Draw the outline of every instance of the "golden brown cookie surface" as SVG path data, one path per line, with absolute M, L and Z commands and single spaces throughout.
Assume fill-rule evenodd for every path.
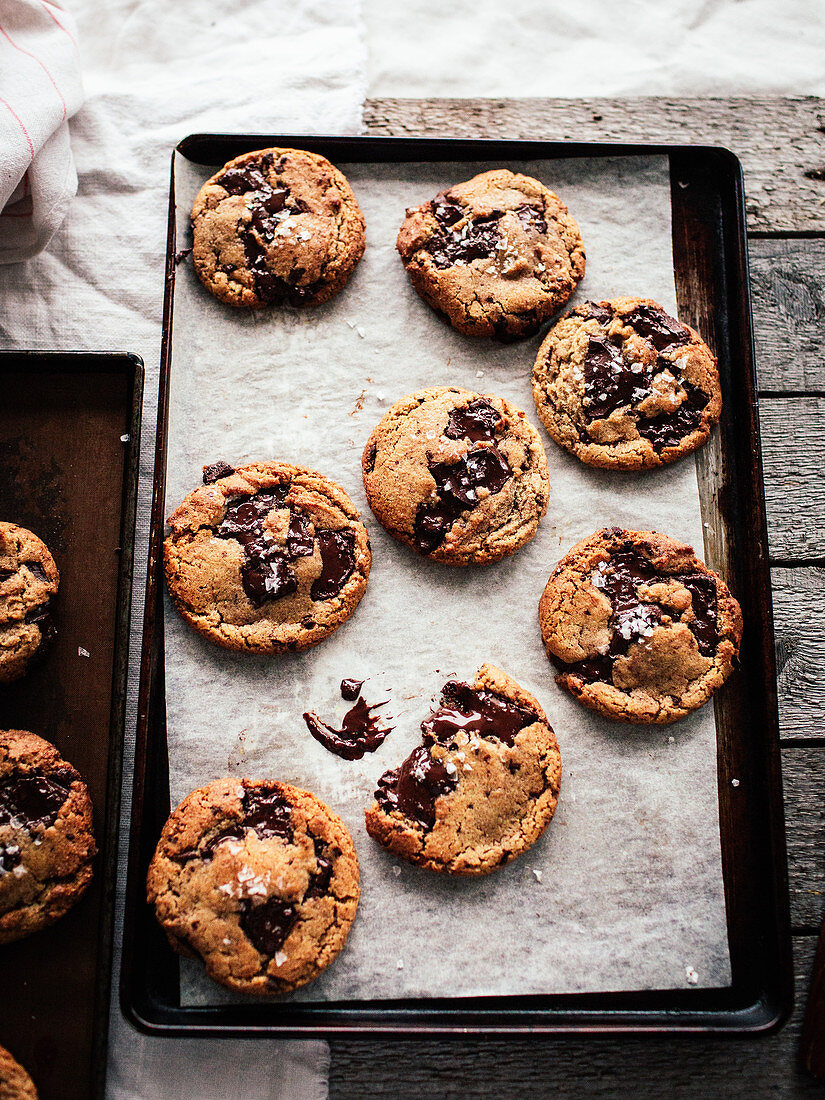
M 472 684 L 450 681 L 444 687 L 440 706 L 422 724 L 423 741 L 397 769 L 385 773 L 379 781 L 374 801 L 365 813 L 368 833 L 391 852 L 432 870 L 461 875 L 487 874 L 506 864 L 530 847 L 540 836 L 555 813 L 561 781 L 561 760 L 555 736 L 539 703 L 509 676 L 487 663 L 480 668 Z
M 722 402 L 716 358 L 696 331 L 667 314 L 657 303 L 649 299 L 626 297 L 600 302 L 587 302 L 577 307 L 553 326 L 538 352 L 533 371 L 533 392 L 538 414 L 554 440 L 588 465 L 617 469 L 655 468 L 675 461 L 702 446 L 720 415 Z
M 0 1100 L 38 1100 L 38 1095 L 35 1085 L 27 1072 L 14 1058 L 9 1051 L 0 1046 Z
M 534 536 L 547 507 L 549 491 L 546 459 L 540 438 L 523 413 L 506 400 L 490 394 L 482 395 L 455 387 L 439 387 L 408 395 L 396 403 L 385 415 L 370 435 L 362 460 L 365 490 L 374 514 L 391 535 L 434 560 L 452 565 L 481 564 L 495 561 L 518 550 Z
M 164 544 L 165 571 L 170 592 L 181 616 L 199 633 L 227 649 L 268 654 L 306 648 L 323 640 L 352 615 L 366 588 L 371 561 L 368 535 L 351 500 L 337 484 L 310 469 L 274 462 L 260 462 L 232 468 L 221 462 L 204 469 L 204 485 L 192 492 L 169 518 L 170 534 Z
M 92 808 L 86 787 L 76 770 L 60 756 L 56 748 L 44 739 L 23 730 L 0 731 L 0 944 L 17 940 L 54 922 L 79 900 L 92 878 L 92 863 L 96 850 L 92 829 Z
M 632 723 L 670 723 L 704 704 L 731 674 L 742 636 L 741 609 L 723 581 L 696 557 L 692 548 L 662 534 L 605 528 L 579 543 L 562 559 L 549 578 L 540 601 L 539 622 L 548 657 L 559 670 L 556 680 L 581 702 L 604 716 Z
M 244 154 L 229 162 L 202 187 L 194 202 L 191 217 L 194 237 L 193 260 L 198 276 L 209 291 L 225 303 L 236 306 L 259 307 L 286 302 L 295 306 L 313 306 L 326 301 L 342 289 L 365 251 L 365 223 L 354 194 L 343 174 L 320 154 L 286 148 L 271 148 Z
M 57 593 L 59 574 L 51 554 L 43 542 L 33 533 L 12 523 L 0 522 L 0 684 L 11 682 L 23 676 L 34 658 L 39 657 L 56 633 L 52 613 L 52 605 Z
M 468 335 L 495 336 L 505 339 L 529 335 L 566 303 L 584 274 L 585 256 L 578 226 L 559 197 L 534 178 L 502 169 L 485 172 L 444 192 L 419 207 L 408 209 L 397 239 L 397 248 L 415 290 L 435 309 L 446 316 L 453 327 Z
M 174 950 L 201 958 L 211 978 L 236 991 L 260 995 L 289 992 L 316 978 L 341 952 L 356 912 L 360 890 L 358 861 L 349 832 L 339 817 L 314 795 L 284 783 L 224 778 L 194 791 L 174 810 L 164 826 L 147 878 L 147 897 Z

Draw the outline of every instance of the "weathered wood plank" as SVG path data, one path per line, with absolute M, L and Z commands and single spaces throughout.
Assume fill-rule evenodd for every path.
M 825 909 L 825 748 L 785 747 L 782 754 L 792 926 L 799 931 L 817 929 L 822 921 Z
M 825 465 L 825 398 L 793 398 L 763 399 L 760 403 L 760 419 L 770 552 L 773 559 L 797 559 L 802 561 L 825 556 L 825 479 L 822 472 Z
M 337 1040 L 332 1043 L 331 1100 L 360 1100 L 364 1097 L 425 1100 L 489 1100 L 495 1098 L 578 1100 L 582 1097 L 610 1100 L 630 1095 L 640 1098 L 753 1097 L 823 1097 L 825 1089 L 797 1065 L 801 1024 L 817 938 L 810 936 L 794 939 L 797 986 L 796 1008 L 790 1022 L 779 1035 L 730 1041 L 647 1037 L 542 1039 L 538 1037 L 474 1040 L 460 1038 L 409 1042 Z
M 825 350 L 822 343 L 825 330 L 825 241 L 816 239 L 769 239 L 751 239 L 749 248 L 758 382 L 761 390 L 784 391 L 825 390 Z
M 825 137 L 825 101 L 814 97 L 779 98 L 775 97 L 672 99 L 661 97 L 637 97 L 620 99 L 450 99 L 426 100 L 381 98 L 367 101 L 364 114 L 366 132 L 375 135 L 412 136 L 527 138 L 555 140 L 692 143 L 726 146 L 741 158 L 745 175 L 749 229 L 761 231 L 825 231 Z
M 790 569 L 774 568 L 771 573 L 773 593 L 779 701 L 780 729 L 783 737 L 822 737 L 825 733 L 825 569 L 807 567 Z

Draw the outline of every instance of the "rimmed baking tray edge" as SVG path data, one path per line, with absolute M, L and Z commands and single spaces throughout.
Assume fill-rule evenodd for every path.
M 172 156 L 156 455 L 147 582 L 120 996 L 122 1011 L 134 1026 L 149 1034 L 228 1037 L 570 1033 L 769 1033 L 783 1026 L 793 1007 L 793 981 L 771 594 L 750 302 L 743 175 L 739 160 L 725 148 L 706 146 L 451 139 L 195 134 L 179 142 Z M 204 164 L 219 165 L 245 151 L 280 145 L 317 151 L 336 163 L 395 161 L 516 161 L 591 156 L 667 155 L 670 159 L 675 267 L 680 313 L 688 321 L 703 313 L 727 348 L 734 345 L 737 355 L 726 356 L 724 425 L 728 474 L 716 493 L 728 528 L 729 560 L 740 579 L 732 585 L 744 606 L 746 623 L 761 625 L 757 637 L 751 630 L 743 650 L 742 670 L 716 702 L 718 724 L 734 690 L 744 707 L 744 669 L 748 668 L 748 705 L 761 719 L 750 731 L 753 741 L 728 742 L 720 733 L 718 764 L 723 861 L 733 982 L 725 989 L 344 1003 L 264 1003 L 184 1008 L 175 1003 L 178 966 L 145 902 L 144 883 L 147 866 L 169 807 L 163 690 L 162 555 L 176 240 L 174 164 L 177 153 Z M 150 961 L 152 949 L 167 953 L 170 967 L 162 997 Z M 749 554 L 736 554 L 738 541 L 746 541 Z M 148 812 L 147 791 L 160 798 Z

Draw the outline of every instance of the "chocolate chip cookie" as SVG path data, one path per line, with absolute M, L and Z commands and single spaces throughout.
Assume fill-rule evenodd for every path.
M 54 745 L 26 731 L 0 731 L 0 944 L 17 940 L 54 922 L 79 900 L 92 878 L 92 862 L 96 852 L 92 829 L 92 808 L 87 789 L 76 770 L 61 757 Z
M 181 954 L 202 958 L 210 978 L 236 991 L 260 995 L 289 992 L 317 978 L 342 950 L 358 906 L 359 872 L 355 847 L 342 820 L 313 794 L 276 781 L 222 779 L 191 792 L 173 812 L 164 827 L 148 872 L 147 895 L 172 947 Z
M 625 297 L 579 305 L 553 326 L 538 352 L 533 371 L 533 392 L 538 413 L 552 438 L 586 464 L 606 468 L 633 469 L 660 467 L 702 447 L 720 416 L 722 400 L 716 358 L 696 331 L 667 314 L 661 306 L 649 299 Z
M 350 498 L 336 483 L 309 469 L 276 462 L 260 462 L 233 468 L 222 462 L 204 468 L 204 485 L 189 494 L 168 520 L 171 532 L 163 547 L 168 588 L 180 614 L 199 633 L 227 649 L 265 654 L 304 649 L 323 640 L 351 616 L 364 593 L 370 569 L 371 554 L 367 532 Z
M 510 339 L 531 335 L 569 299 L 585 272 L 585 254 L 579 229 L 564 203 L 538 180 L 503 169 L 486 172 L 436 195 L 432 200 L 408 210 L 397 239 L 397 249 L 417 293 L 448 320 L 453 327 L 466 334 Z
M 191 214 L 194 239 L 193 258 L 195 269 L 206 289 L 228 305 L 255 307 L 286 303 L 301 307 L 321 304 L 343 289 L 365 250 L 365 222 L 356 199 L 344 175 L 320 154 L 288 148 L 269 148 L 245 154 L 229 162 L 202 187 L 195 200 Z
M 368 833 L 391 852 L 429 869 L 459 875 L 488 874 L 521 854 L 539 838 L 555 813 L 561 781 L 561 760 L 555 736 L 539 703 L 509 676 L 489 664 L 483 664 L 471 684 L 450 680 L 443 688 L 440 705 L 421 725 L 423 741 L 398 768 L 381 776 L 374 801 L 365 813 Z
M 394 404 L 373 431 L 363 452 L 362 467 L 367 498 L 375 516 L 392 536 L 434 560 L 452 565 L 490 563 L 514 552 L 531 540 L 547 508 L 549 489 L 546 459 L 540 438 L 523 413 L 501 397 L 442 386 L 409 395 Z
M 51 554 L 43 542 L 32 532 L 8 522 L 0 522 L 0 684 L 12 682 L 24 675 L 33 659 L 41 656 L 56 634 L 53 617 L 53 605 L 58 589 L 59 573 Z
M 539 606 L 540 627 L 549 659 L 558 669 L 557 682 L 588 707 L 608 717 L 631 723 L 671 723 L 704 704 L 731 674 L 742 636 L 742 611 L 722 580 L 696 557 L 692 548 L 660 533 L 605 528 L 577 544 L 558 564 L 546 584 Z
M 38 1100 L 38 1094 L 32 1079 L 26 1071 L 5 1048 L 0 1047 L 0 1100 Z

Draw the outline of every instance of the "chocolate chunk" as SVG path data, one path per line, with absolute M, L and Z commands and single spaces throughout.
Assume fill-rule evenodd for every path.
M 364 681 L 358 681 L 354 679 L 342 679 L 340 686 L 340 690 L 342 698 L 347 701 L 355 701 L 360 694 Z
M 234 468 L 222 460 L 218 461 L 210 465 L 203 467 L 203 484 L 210 484 L 235 473 Z
M 189 247 L 180 250 L 175 253 L 174 259 L 174 263 L 177 268 L 193 251 L 193 247 Z
M 496 431 L 502 424 L 501 414 L 484 399 L 476 399 L 463 408 L 453 409 L 450 413 L 447 426 L 444 431 L 444 436 L 450 439 L 467 439 L 473 442 L 493 439 Z
M 397 770 L 387 772 L 379 779 L 375 797 L 384 812 L 396 810 L 419 823 L 426 829 L 431 829 L 435 823 L 435 802 L 437 798 L 456 789 L 458 782 L 457 775 L 451 776 L 442 762 L 432 758 L 427 745 L 419 745 Z
M 690 333 L 683 324 L 658 307 L 639 305 L 623 318 L 625 324 L 629 325 L 641 336 L 652 344 L 656 350 L 660 352 L 670 347 L 679 346 L 689 343 L 691 338 Z
M 293 837 L 291 808 L 277 785 L 246 787 L 243 799 L 244 811 L 243 826 L 252 830 L 262 839 L 277 836 L 290 842 Z
M 643 417 L 638 419 L 637 428 L 640 435 L 649 440 L 655 451 L 659 454 L 664 448 L 677 445 L 696 430 L 701 421 L 701 415 L 710 400 L 710 395 L 691 383 L 683 380 L 680 384 L 687 394 L 682 404 L 671 413 L 667 413 L 651 418 Z
M 419 552 L 429 554 L 439 546 L 450 528 L 463 511 L 476 506 L 479 501 L 478 489 L 485 488 L 492 494 L 500 491 L 513 474 L 505 456 L 494 446 L 473 450 L 453 464 L 435 463 L 428 467 L 436 483 L 438 502 L 419 506 L 414 525 L 414 543 Z
M 355 535 L 349 531 L 322 530 L 316 533 L 316 539 L 322 559 L 322 572 L 312 584 L 310 594 L 313 601 L 321 601 L 332 598 L 340 592 L 355 567 Z
M 425 739 L 447 743 L 451 742 L 460 730 L 483 737 L 494 738 L 512 746 L 519 731 L 538 720 L 537 715 L 532 711 L 485 690 L 480 690 L 467 683 L 449 681 L 442 690 L 441 705 L 420 725 Z
M 37 769 L 24 773 L 13 773 L 0 779 L 0 826 L 10 824 L 13 820 L 20 826 L 30 831 L 36 827 L 48 828 L 54 823 L 62 806 L 68 797 L 75 774 L 69 769 L 58 769 L 47 774 Z
M 247 165 L 243 167 L 229 169 L 214 181 L 221 186 L 231 195 L 244 194 L 250 192 L 270 190 L 270 186 L 259 169 L 251 165 Z
M 43 583 L 48 583 L 48 576 L 40 563 L 36 561 L 27 561 L 23 563 L 35 579 Z
M 264 520 L 271 510 L 285 507 L 286 487 L 280 485 L 275 491 L 263 492 L 229 502 L 224 517 L 216 532 L 217 537 L 235 539 L 241 544 L 245 557 L 241 570 L 243 589 L 254 606 L 261 606 L 265 601 L 289 594 L 297 589 L 297 582 L 290 568 L 287 556 L 264 529 Z
M 299 510 L 293 508 L 290 518 L 290 523 L 287 538 L 287 553 L 291 559 L 303 556 L 312 556 L 314 549 L 314 537 L 310 530 L 311 522 L 308 516 Z
M 17 569 L 4 569 L 0 568 L 0 583 L 4 582 L 17 573 Z
M 367 473 L 371 473 L 374 469 L 377 451 L 377 446 L 375 442 L 370 442 L 366 455 L 365 468 Z
M 25 613 L 24 620 L 27 624 L 37 625 L 41 633 L 41 646 L 43 647 L 51 643 L 57 637 L 57 632 L 52 613 L 52 600 L 50 599 L 45 602 L 30 609 Z
M 494 257 L 500 238 L 500 226 L 501 212 L 466 220 L 460 229 L 453 228 L 464 214 L 463 209 L 458 219 L 446 220 L 443 215 L 452 218 L 455 211 L 454 204 L 439 204 L 432 210 L 439 224 L 439 231 L 424 245 L 436 267 L 441 270 L 454 265 L 459 261 L 466 264 L 476 259 Z
M 649 636 L 661 621 L 663 614 L 673 614 L 653 601 L 639 599 L 638 590 L 639 586 L 678 581 L 690 591 L 693 619 L 686 624 L 695 636 L 700 652 L 707 656 L 713 655 L 718 644 L 717 592 L 713 578 L 706 574 L 660 574 L 648 559 L 633 549 L 616 553 L 592 575 L 591 583 L 606 595 L 612 606 L 610 622 L 611 636 L 608 652 L 570 665 L 558 662 L 559 666 L 580 676 L 588 681 L 612 682 L 612 669 L 616 657 L 626 655 L 631 645 Z
M 542 234 L 547 233 L 547 222 L 543 215 L 543 210 L 526 204 L 522 204 L 513 211 L 525 229 L 530 229 Z
M 0 844 L 0 874 L 11 871 L 21 863 L 22 857 L 19 846 L 12 841 Z
M 272 956 L 282 947 L 297 920 L 297 915 L 294 903 L 282 901 L 274 896 L 259 904 L 254 904 L 249 900 L 244 900 L 242 913 L 239 920 L 240 926 L 252 944 L 261 954 Z
M 595 319 L 606 328 L 613 319 L 613 310 L 609 305 L 604 306 L 592 301 L 587 301 L 579 307 L 577 311 L 584 320 Z
M 584 385 L 587 420 L 602 419 L 621 407 L 643 399 L 649 393 L 650 375 L 640 363 L 635 371 L 626 364 L 620 346 L 610 339 L 590 337 L 584 363 Z
M 440 193 L 431 203 L 431 211 L 438 222 L 443 226 L 451 226 L 461 219 L 464 215 L 464 207 L 451 199 L 444 193 Z
M 376 751 L 393 727 L 379 726 L 380 717 L 371 712 L 385 705 L 387 701 L 369 706 L 363 698 L 358 698 L 354 705 L 344 716 L 341 729 L 337 730 L 325 723 L 313 712 L 304 712 L 303 717 L 312 736 L 331 752 L 347 760 L 361 759 L 367 752 Z
M 325 895 L 328 891 L 333 871 L 333 862 L 329 855 L 329 851 L 325 843 L 316 837 L 312 837 L 315 851 L 317 868 L 315 872 L 311 874 L 305 897 L 320 897 Z

